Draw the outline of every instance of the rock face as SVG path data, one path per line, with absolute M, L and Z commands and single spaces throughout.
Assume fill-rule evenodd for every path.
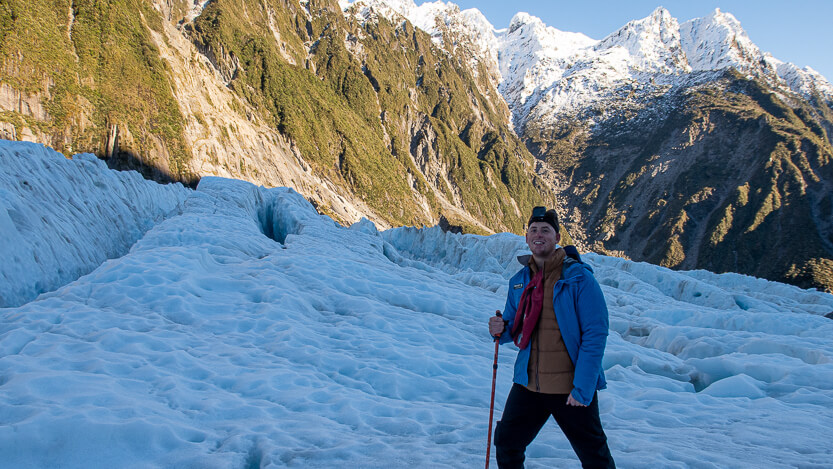
M 554 197 L 536 173 L 534 159 L 509 126 L 508 109 L 497 91 L 495 76 L 474 69 L 470 50 L 450 40 L 446 48 L 388 8 L 380 15 L 381 4 L 351 6 L 346 13 L 334 0 L 290 1 L 286 0 L 189 3 L 183 0 L 106 4 L 79 1 L 67 8 L 36 0 L 34 5 L 12 0 L 13 7 L 29 14 L 4 17 L 0 56 L 5 74 L 0 89 L 0 131 L 4 137 L 40 141 L 66 154 L 88 150 L 108 160 L 112 167 L 138 169 L 154 179 L 193 182 L 206 175 L 232 176 L 268 186 L 291 186 L 309 198 L 320 211 L 349 224 L 365 215 L 380 226 L 434 224 L 442 216 L 469 231 L 521 230 L 521 214 L 536 204 L 554 204 Z M 24 31 L 43 24 L 38 37 L 26 38 Z
M 804 286 L 821 286 L 831 249 L 833 216 L 830 211 L 833 172 L 829 142 L 817 123 L 819 117 L 810 106 L 790 108 L 759 83 L 729 72 L 717 82 L 668 94 L 646 111 L 661 114 L 661 119 L 604 122 L 599 126 L 605 128 L 586 139 L 580 158 L 557 159 L 564 169 L 560 172 L 569 182 L 567 205 L 573 208 L 571 219 L 581 226 L 582 241 L 600 248 L 673 268 L 742 272 L 770 279 L 789 279 Z

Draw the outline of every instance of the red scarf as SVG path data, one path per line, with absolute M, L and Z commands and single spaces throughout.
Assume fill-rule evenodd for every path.
M 542 268 L 532 278 L 522 293 L 511 332 L 514 342 L 520 349 L 523 349 L 529 344 L 532 334 L 538 323 L 542 309 L 544 292 L 544 269 Z

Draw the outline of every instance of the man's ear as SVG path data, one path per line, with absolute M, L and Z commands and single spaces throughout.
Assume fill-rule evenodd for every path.
M 561 237 L 560 231 L 556 231 L 556 243 L 560 243 Z

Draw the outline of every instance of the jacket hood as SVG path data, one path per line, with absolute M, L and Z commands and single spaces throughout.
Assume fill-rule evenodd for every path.
M 577 249 L 574 245 L 569 245 L 565 246 L 556 246 L 559 248 L 563 248 L 568 258 L 572 258 L 580 263 L 583 263 Z M 532 256 L 531 254 L 526 254 L 524 255 L 517 256 L 517 259 L 520 264 L 527 267 L 529 261 Z
M 585 269 L 592 274 L 593 270 L 591 266 L 582 261 L 576 247 L 572 245 L 558 247 L 564 248 L 567 255 L 564 260 L 562 275 L 562 279 L 570 279 L 581 275 Z M 530 254 L 517 256 L 518 262 L 526 268 L 528 268 L 529 259 L 533 256 Z
M 527 266 L 532 255 L 530 254 L 525 254 L 527 255 L 523 255 L 517 256 L 517 259 L 520 264 L 524 266 Z

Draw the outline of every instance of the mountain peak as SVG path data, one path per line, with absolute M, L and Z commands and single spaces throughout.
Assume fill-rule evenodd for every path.
M 677 20 L 672 16 L 668 10 L 663 7 L 658 7 L 648 16 L 644 18 L 631 21 L 617 31 L 607 37 L 614 36 L 626 31 L 643 31 L 647 30 L 652 31 L 674 30 L 678 29 Z
M 523 27 L 529 25 L 533 27 L 546 27 L 541 19 L 526 12 L 517 12 L 513 17 L 510 22 L 509 31 L 510 34 Z
M 662 6 L 658 6 L 652 13 L 648 18 L 651 18 L 655 21 L 660 21 L 675 20 L 667 9 Z
M 713 11 L 704 17 L 702 19 L 708 22 L 712 22 L 716 23 L 723 24 L 731 28 L 739 31 L 743 30 L 739 21 L 732 14 L 728 12 L 724 12 L 719 8 L 715 8 Z
M 702 18 L 691 20 L 681 25 L 680 32 L 686 55 L 693 70 L 698 71 L 723 69 L 731 66 L 743 72 L 749 72 L 762 62 L 763 55 L 758 47 L 752 42 L 738 20 L 731 14 L 715 9 L 712 13 Z
M 664 7 L 658 7 L 648 17 L 630 22 L 604 39 L 594 48 L 598 51 L 603 52 L 619 47 L 624 48 L 632 58 L 629 67 L 637 71 L 644 71 L 664 73 L 677 73 L 690 71 L 685 56 L 682 52 L 679 23 Z
M 528 44 L 535 44 L 534 50 L 565 51 L 573 51 L 593 45 L 596 41 L 581 33 L 567 32 L 547 25 L 539 18 L 524 12 L 519 12 L 511 19 L 509 30 L 503 30 L 502 38 L 504 43 L 508 44 L 519 41 Z M 535 52 L 528 48 L 526 52 Z

